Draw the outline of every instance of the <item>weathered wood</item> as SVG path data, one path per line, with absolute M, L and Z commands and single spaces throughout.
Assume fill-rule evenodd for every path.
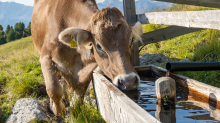
M 134 66 L 135 70 L 138 72 L 152 71 L 151 70 L 151 66 L 149 65 L 145 65 L 147 66 Z
M 136 12 L 135 5 L 135 1 L 133 0 L 123 0 L 124 13 L 125 19 L 129 25 L 134 24 L 136 22 L 137 22 Z
M 135 5 L 135 1 L 133 0 L 123 0 L 124 13 L 125 19 L 129 25 L 132 25 L 137 22 L 137 19 Z M 140 66 L 139 55 L 139 44 L 138 42 L 134 42 L 133 47 L 133 53 L 132 58 L 134 67 L 135 66 Z
M 99 74 L 95 73 L 93 75 L 94 88 L 97 102 L 99 112 L 107 123 L 159 123 L 159 121 L 143 109 L 130 99 L 117 88 L 109 81 L 103 76 Z
M 203 28 L 207 28 L 216 29 L 220 30 L 220 10 L 208 10 L 206 11 L 189 11 L 171 12 L 156 12 L 148 13 L 137 15 L 138 17 L 138 21 L 139 21 L 143 24 L 154 24 L 173 25 L 186 27 Z
M 202 30 L 202 28 L 190 28 L 184 27 L 174 26 L 170 26 L 170 27 L 159 29 L 151 32 L 145 33 L 141 36 L 144 44 L 145 45 L 152 43 L 154 43 L 162 41 L 176 37 L 182 35 L 197 31 Z M 140 46 L 143 44 L 139 43 L 139 47 Z
M 156 91 L 156 95 L 158 104 L 162 105 L 164 103 L 169 103 L 169 106 L 171 103 L 171 105 L 175 104 L 176 94 L 176 85 L 175 80 L 169 77 L 161 77 L 155 81 Z M 165 100 L 164 100 L 165 98 L 170 98 Z
M 154 0 L 157 1 L 172 2 L 172 3 L 185 4 L 191 5 L 202 6 L 207 7 L 220 8 L 220 1 L 218 0 Z

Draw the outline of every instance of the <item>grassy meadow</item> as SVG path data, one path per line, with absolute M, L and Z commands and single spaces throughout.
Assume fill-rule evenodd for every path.
M 37 94 L 40 88 L 44 86 L 44 81 L 41 70 L 39 60 L 39 54 L 35 49 L 31 37 L 28 37 L 23 39 L 15 41 L 2 45 L 0 45 L 0 90 L 0 106 L 2 109 L 6 114 L 0 120 L 0 122 L 4 122 L 10 113 L 10 110 L 18 99 L 20 98 L 27 97 L 35 97 L 39 96 Z

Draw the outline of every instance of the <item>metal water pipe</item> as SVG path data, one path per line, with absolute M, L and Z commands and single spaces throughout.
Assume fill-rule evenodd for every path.
M 166 65 L 166 69 L 169 71 L 207 71 L 216 70 L 220 70 L 220 62 L 168 62 Z

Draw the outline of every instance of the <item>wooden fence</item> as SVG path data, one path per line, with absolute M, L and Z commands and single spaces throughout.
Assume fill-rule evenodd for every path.
M 142 36 L 143 41 L 144 45 L 158 42 L 172 38 L 189 33 L 209 28 L 212 29 L 216 29 L 220 30 L 220 10 L 216 10 L 196 11 L 190 11 L 168 12 L 155 12 L 140 14 L 136 14 L 135 4 L 135 0 L 123 0 L 124 10 L 124 14 L 125 18 L 128 23 L 128 24 L 132 24 L 138 21 L 139 21 L 143 24 L 153 24 L 172 25 L 166 28 L 156 30 L 151 32 L 145 33 Z M 192 5 L 210 7 L 216 8 L 220 8 L 220 0 L 157 0 L 155 1 L 160 1 L 176 3 Z M 138 43 L 140 42 L 135 42 L 133 47 L 133 64 L 134 66 L 138 66 L 140 65 L 139 58 L 139 49 L 138 49 L 142 44 Z

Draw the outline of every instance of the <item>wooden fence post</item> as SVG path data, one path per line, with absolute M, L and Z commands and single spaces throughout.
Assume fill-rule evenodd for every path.
M 161 105 L 164 105 L 162 104 L 167 103 L 169 105 L 175 105 L 176 95 L 176 85 L 175 80 L 169 77 L 162 77 L 158 79 L 155 82 L 156 89 L 157 103 Z
M 137 23 L 137 18 L 135 6 L 135 0 L 123 0 L 124 15 L 126 20 L 129 25 L 131 25 L 135 23 L 136 21 Z M 135 66 L 140 66 L 139 55 L 139 42 L 134 42 L 133 47 L 133 56 L 132 54 L 133 64 Z

